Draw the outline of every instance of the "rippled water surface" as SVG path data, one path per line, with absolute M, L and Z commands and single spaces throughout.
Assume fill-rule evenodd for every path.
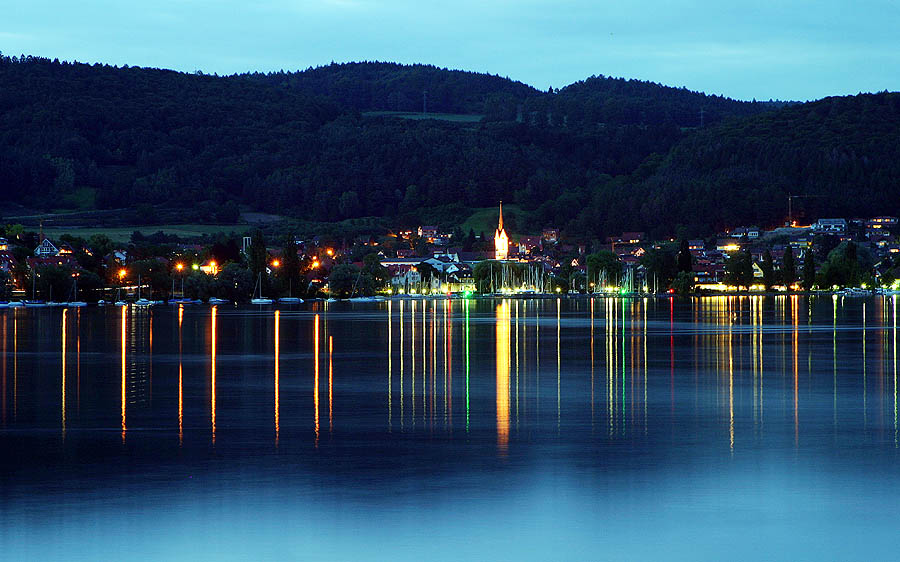
M 0 543 L 5 560 L 114 560 L 121 559 L 511 560 L 684 559 L 874 560 L 896 558 L 900 499 L 897 392 L 897 303 L 893 298 L 735 297 L 678 301 L 633 299 L 420 301 L 369 303 L 314 303 L 282 308 L 183 307 L 0 310 Z

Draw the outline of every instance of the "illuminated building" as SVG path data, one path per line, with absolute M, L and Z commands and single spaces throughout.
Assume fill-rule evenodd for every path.
M 199 270 L 208 275 L 217 275 L 219 270 L 217 262 L 212 260 L 208 260 L 199 266 Z
M 506 260 L 508 257 L 508 250 L 509 240 L 503 226 L 502 207 L 502 201 L 500 205 L 499 221 L 497 231 L 496 229 L 494 238 L 495 252 L 495 260 Z

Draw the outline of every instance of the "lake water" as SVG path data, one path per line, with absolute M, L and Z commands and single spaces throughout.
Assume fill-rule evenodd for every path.
M 319 302 L 290 307 L 183 307 L 0 310 L 0 516 L 0 548 L 4 560 L 121 560 L 125 559 L 502 560 L 857 560 L 896 559 L 900 514 L 897 379 L 897 299 L 826 297 L 729 297 L 676 300 L 636 299 L 413 301 L 356 304 Z

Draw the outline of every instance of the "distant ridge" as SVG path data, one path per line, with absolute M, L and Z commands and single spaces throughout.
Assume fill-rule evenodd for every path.
M 643 81 L 597 76 L 548 92 L 499 76 L 429 66 L 376 62 L 333 64 L 296 72 L 248 73 L 224 77 L 152 69 L 71 63 L 28 56 L 0 58 L 0 188 L 8 200 L 39 211 L 130 208 L 128 221 L 232 222 L 241 206 L 318 222 L 373 216 L 408 224 L 424 216 L 453 225 L 470 209 L 493 206 L 500 198 L 520 208 L 512 232 L 532 231 L 553 223 L 570 236 L 588 239 L 637 228 L 666 235 L 681 231 L 701 233 L 736 223 L 774 224 L 783 220 L 786 193 L 821 194 L 820 211 L 835 215 L 882 213 L 898 208 L 898 95 L 886 93 L 827 99 L 805 104 L 741 101 Z M 396 119 L 390 112 L 424 113 L 424 119 Z

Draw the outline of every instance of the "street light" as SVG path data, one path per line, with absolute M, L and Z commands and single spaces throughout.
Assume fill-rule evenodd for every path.
M 126 269 L 122 268 L 118 271 L 118 276 L 120 281 L 123 280 L 127 273 Z
M 181 279 L 181 298 L 184 299 L 184 277 L 183 273 L 184 267 L 184 263 L 178 262 L 175 267 L 180 275 Z M 174 298 L 174 277 L 173 282 L 172 293 Z
M 272 266 L 277 268 L 278 267 L 280 266 L 280 260 L 276 259 L 272 261 Z

